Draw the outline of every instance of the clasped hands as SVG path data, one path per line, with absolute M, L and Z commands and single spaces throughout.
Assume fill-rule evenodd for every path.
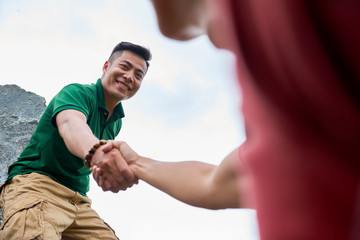
M 111 191 L 115 193 L 119 192 L 121 190 L 125 190 L 129 188 L 138 183 L 138 179 L 131 168 L 131 163 L 135 161 L 138 157 L 137 153 L 130 148 L 125 142 L 117 141 L 108 141 L 108 143 L 102 146 L 94 153 L 91 164 L 91 170 L 94 178 L 97 183 L 102 189 L 104 191 Z

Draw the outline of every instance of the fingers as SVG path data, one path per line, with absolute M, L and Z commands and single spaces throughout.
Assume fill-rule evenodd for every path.
M 102 175 L 101 170 L 99 167 L 95 166 L 93 166 L 92 169 L 93 178 L 94 178 L 98 185 L 100 187 L 105 191 L 107 191 L 104 186 L 104 179 Z
M 103 160 L 98 165 L 94 165 L 92 168 L 93 177 L 100 187 L 105 191 L 109 190 L 113 192 L 117 192 L 121 190 L 125 190 L 129 188 L 138 183 L 138 179 L 129 167 L 127 163 L 120 153 L 118 149 L 112 149 L 104 154 Z
M 101 186 L 102 185 L 102 181 L 101 172 L 100 168 L 96 166 L 93 166 L 92 169 L 91 169 L 94 180 L 97 182 L 98 186 Z
M 121 145 L 126 142 L 121 141 L 117 141 L 112 140 L 108 141 L 109 144 L 110 142 L 114 149 L 115 148 L 120 149 Z
M 120 155 L 120 157 L 116 163 L 116 168 L 119 174 L 120 178 L 119 180 L 124 181 L 122 182 L 126 183 L 130 184 L 135 182 L 136 181 L 136 177 L 135 175 L 128 165 L 125 159 Z
M 116 186 L 110 183 L 107 179 L 102 173 L 100 168 L 96 166 L 95 165 L 92 169 L 92 172 L 93 176 L 99 187 L 101 187 L 103 191 L 109 191 L 109 190 L 115 193 L 116 193 L 120 190 L 125 190 L 125 188 L 121 186 Z

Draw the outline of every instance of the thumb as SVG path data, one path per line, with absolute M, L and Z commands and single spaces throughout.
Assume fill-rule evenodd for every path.
M 102 151 L 105 153 L 110 152 L 108 151 L 112 150 L 113 146 L 111 142 L 110 144 L 109 140 L 105 145 L 102 146 Z
M 138 155 L 126 142 L 122 142 L 120 146 L 120 151 L 123 156 L 128 163 L 132 161 L 135 161 L 137 159 Z

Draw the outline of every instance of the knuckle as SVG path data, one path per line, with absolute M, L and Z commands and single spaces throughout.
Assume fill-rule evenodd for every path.
M 116 149 L 112 149 L 110 152 L 111 156 L 117 156 L 119 153 L 120 152 Z
M 126 175 L 128 173 L 128 169 L 127 166 L 122 166 L 119 168 L 119 172 L 123 175 Z

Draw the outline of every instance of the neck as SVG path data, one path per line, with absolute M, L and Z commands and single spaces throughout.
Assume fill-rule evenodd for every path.
M 115 105 L 111 105 L 110 107 L 107 103 L 106 106 L 109 113 L 107 118 L 106 122 L 108 122 L 112 115 L 115 107 L 117 106 Z
M 119 103 L 119 101 L 112 101 L 114 100 L 107 98 L 105 95 L 105 102 L 107 109 L 109 113 L 109 115 L 111 115 L 114 109 Z

